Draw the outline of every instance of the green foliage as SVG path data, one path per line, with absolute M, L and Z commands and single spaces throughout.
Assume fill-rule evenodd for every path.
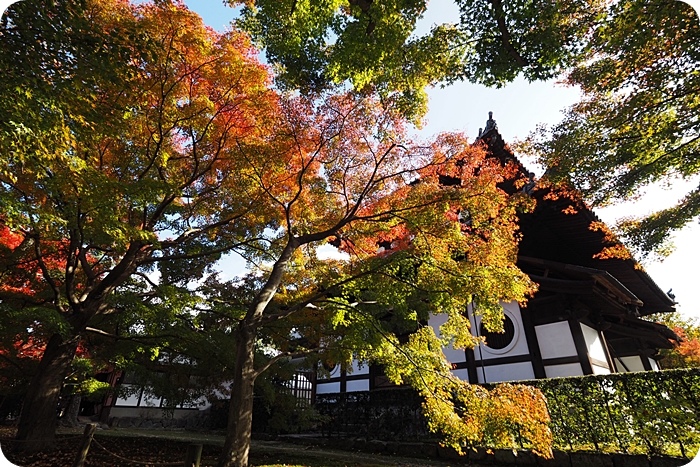
M 534 380 L 516 385 L 501 383 L 470 387 L 458 407 L 464 418 L 475 417 L 468 422 L 482 425 L 481 437 L 468 440 L 466 446 L 478 446 L 487 448 L 508 447 L 533 447 L 522 434 L 527 424 L 509 423 L 499 419 L 502 409 L 509 404 L 519 405 L 534 395 L 545 398 L 547 410 L 551 418 L 546 424 L 550 429 L 554 448 L 569 451 L 589 451 L 694 457 L 700 448 L 699 414 L 700 406 L 700 369 L 688 369 Z M 396 388 L 375 392 L 317 395 L 318 409 L 331 419 L 324 428 L 332 433 L 348 430 L 353 433 L 386 439 L 414 439 L 428 436 L 422 418 L 416 416 L 416 412 L 424 399 L 409 388 Z M 496 397 L 489 400 L 488 392 L 500 393 L 502 400 Z M 480 404 L 473 404 L 474 395 L 481 396 Z M 399 417 L 398 423 L 391 424 L 392 415 Z M 523 389 L 523 385 L 531 386 L 535 392 Z M 478 409 L 487 410 L 487 415 L 474 411 Z
M 416 389 L 423 399 L 422 408 L 430 431 L 439 434 L 441 442 L 461 452 L 465 446 L 487 445 L 500 448 L 517 448 L 523 441 L 542 457 L 551 457 L 552 436 L 548 426 L 549 416 L 544 398 L 539 390 L 525 386 L 515 385 L 502 385 L 491 391 L 462 381 L 451 373 L 451 369 L 445 358 L 428 349 L 441 349 L 444 344 L 435 335 L 430 327 L 425 326 L 410 335 L 406 344 L 395 343 L 378 359 L 383 365 L 386 374 L 394 384 L 408 384 Z
M 89 378 L 82 382 L 79 387 L 79 392 L 85 396 L 88 399 L 96 401 L 100 401 L 103 400 L 106 393 L 113 390 L 112 386 L 106 382 L 99 381 L 93 378 Z
M 240 25 L 251 33 L 278 71 L 278 82 L 287 88 L 305 90 L 347 85 L 363 93 L 377 92 L 385 101 L 396 99 L 405 115 L 418 122 L 426 109 L 425 86 L 466 80 L 496 87 L 512 81 L 520 74 L 530 81 L 566 76 L 567 83 L 583 90 L 583 100 L 570 109 L 561 123 L 531 137 L 524 147 L 549 168 L 548 176 L 556 180 L 571 180 L 592 203 L 601 204 L 634 198 L 645 186 L 655 183 L 672 184 L 676 178 L 691 179 L 698 174 L 698 83 L 700 28 L 696 14 L 690 5 L 673 0 L 637 0 L 625 2 L 608 2 L 597 0 L 566 0 L 503 2 L 499 0 L 455 0 L 460 13 L 452 22 L 438 25 L 422 36 L 415 34 L 416 23 L 425 13 L 427 2 L 418 0 L 385 2 L 360 0 L 314 2 L 298 0 L 246 0 Z M 695 188 L 674 205 L 640 219 L 624 219 L 618 226 L 625 239 L 642 254 L 666 254 L 670 251 L 669 235 L 700 215 L 700 195 Z
M 277 368 L 263 376 L 256 382 L 253 421 L 253 431 L 276 435 L 281 434 L 306 432 L 325 420 L 307 400 L 300 400 L 290 391 L 288 385 L 292 377 L 292 372 L 297 369 L 295 365 L 288 365 L 287 368 Z
M 595 28 L 581 62 L 568 73 L 568 84 L 582 88 L 584 99 L 568 110 L 563 121 L 549 129 L 544 128 L 529 138 L 525 148 L 549 168 L 548 176 L 556 181 L 569 180 L 589 200 L 598 205 L 633 199 L 649 184 L 672 184 L 674 180 L 695 178 L 700 171 L 700 125 L 697 118 L 700 106 L 696 91 L 700 88 L 700 23 L 694 10 L 687 3 L 670 0 L 635 0 L 612 4 L 608 17 Z M 643 254 L 669 252 L 669 235 L 700 215 L 700 192 L 694 188 L 676 204 L 640 219 L 626 218 L 618 226 L 624 238 Z
M 451 22 L 435 25 L 424 35 L 416 34 L 416 22 L 423 17 L 427 6 L 426 0 L 394 0 L 390 1 L 350 0 L 317 1 L 299 0 L 278 1 L 257 0 L 246 2 L 239 24 L 251 34 L 265 50 L 268 60 L 276 66 L 280 84 L 295 89 L 317 89 L 347 83 L 360 92 L 378 92 L 383 99 L 396 98 L 406 115 L 418 120 L 426 111 L 425 86 L 460 80 L 499 86 L 511 81 L 521 72 L 528 80 L 549 79 L 573 62 L 585 44 L 586 35 L 592 24 L 603 13 L 603 2 L 595 0 L 561 0 L 510 2 L 495 0 L 455 0 L 459 13 Z
M 450 30 L 385 55 L 387 45 L 404 43 L 424 5 L 420 1 L 373 3 L 368 13 L 356 2 L 348 15 L 338 13 L 339 3 L 297 3 L 302 28 L 313 28 L 312 16 L 326 17 L 320 28 L 336 27 L 338 54 L 381 64 L 368 72 L 341 58 L 323 71 L 339 83 L 349 79 L 366 93 L 276 93 L 244 34 L 236 30 L 218 35 L 204 27 L 200 18 L 175 1 L 148 3 L 86 0 L 67 10 L 65 36 L 55 37 L 49 22 L 57 6 L 48 1 L 37 30 L 13 27 L 30 22 L 35 14 L 21 8 L 8 15 L 8 50 L 0 46 L 0 62 L 9 66 L 27 44 L 36 60 L 21 69 L 43 84 L 36 96 L 26 90 L 21 73 L 7 76 L 0 95 L 11 102 L 19 86 L 23 105 L 0 130 L 0 148 L 7 163 L 0 173 L 0 201 L 10 208 L 2 214 L 3 240 L 11 254 L 2 255 L 0 299 L 13 298 L 13 308 L 36 306 L 53 311 L 66 327 L 51 343 L 66 335 L 71 345 L 81 337 L 125 369 L 140 368 L 143 379 L 173 407 L 232 379 L 238 429 L 226 442 L 247 457 L 246 420 L 254 380 L 278 362 L 304 356 L 346 366 L 353 358 L 384 363 L 394 379 L 437 390 L 448 371 L 441 348 L 448 340 L 459 346 L 474 345 L 464 316 L 469 303 L 477 303 L 485 321 L 497 328 L 501 314 L 500 301 L 523 301 L 534 285 L 514 264 L 517 256 L 516 214 L 524 204 L 497 187 L 511 173 L 460 134 L 442 135 L 429 145 L 413 145 L 406 139 L 406 116 L 422 105 L 415 95 L 453 64 L 425 59 L 449 42 Z M 250 273 L 241 280 L 222 280 L 213 272 L 222 253 L 239 253 L 250 264 Z M 315 248 L 335 238 L 348 260 L 320 260 Z M 50 381 L 35 384 L 59 386 L 74 348 L 65 347 Z M 440 341 L 424 325 L 431 312 L 449 315 Z M 371 51 L 359 50 L 358 26 L 381 46 Z M 286 25 L 271 25 L 295 46 L 306 47 Z M 449 174 L 462 180 L 461 186 L 442 186 L 439 176 Z M 459 223 L 459 209 L 469 209 L 473 223 L 468 227 Z M 37 426 L 38 417 L 25 416 L 22 427 Z M 379 242 L 395 244 L 389 251 L 377 253 Z M 369 13 L 377 24 L 356 25 Z M 101 44 L 105 47 L 79 49 L 79 43 Z M 38 404 L 28 401 L 30 407 L 52 407 L 53 401 Z M 86 369 L 75 369 L 76 380 L 86 377 Z M 396 96 L 395 82 L 409 79 Z M 377 75 L 388 85 L 372 85 Z M 37 399 L 52 388 L 42 387 Z
M 607 375 L 548 379 L 526 382 L 541 390 L 547 401 L 547 406 L 551 415 L 551 427 L 554 438 L 554 446 L 566 450 L 593 449 L 597 451 L 676 455 L 692 458 L 700 448 L 700 369 L 686 370 L 668 370 L 652 372 L 622 373 Z

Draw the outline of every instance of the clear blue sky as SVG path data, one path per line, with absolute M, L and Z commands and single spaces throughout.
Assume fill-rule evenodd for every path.
M 528 83 L 522 79 L 502 89 L 492 89 L 467 83 L 458 83 L 443 89 L 437 88 L 430 90 L 430 107 L 425 127 L 421 134 L 426 136 L 444 131 L 464 131 L 471 137 L 476 136 L 487 120 L 489 111 L 493 111 L 500 132 L 506 141 L 513 142 L 518 139 L 523 139 L 541 123 L 553 124 L 561 120 L 561 111 L 577 101 L 578 91 L 552 82 Z M 700 317 L 700 306 L 694 303 L 697 285 L 694 269 L 700 262 L 700 248 L 696 245 L 700 235 L 700 226 L 694 224 L 681 231 L 675 238 L 676 251 L 664 261 L 645 264 L 646 270 L 665 292 L 672 288 L 683 315 Z M 671 190 L 654 189 L 638 203 L 596 210 L 600 218 L 612 225 L 617 217 L 638 214 L 645 214 L 673 203 L 685 192 L 675 183 L 676 193 Z M 225 30 L 236 12 L 219 0 L 187 0 L 185 4 L 202 16 L 206 24 L 220 31 Z M 455 17 L 454 3 L 447 0 L 433 0 L 421 26 L 427 30 L 431 24 Z

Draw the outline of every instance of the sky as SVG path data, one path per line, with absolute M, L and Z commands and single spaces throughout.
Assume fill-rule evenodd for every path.
M 437 87 L 429 90 L 430 102 L 425 126 L 419 134 L 424 137 L 446 131 L 464 131 L 472 139 L 484 125 L 491 110 L 500 132 L 506 142 L 513 142 L 524 139 L 540 124 L 556 124 L 563 118 L 562 110 L 578 101 L 579 91 L 553 81 L 530 83 L 518 78 L 514 83 L 499 89 L 485 87 L 468 83 L 457 83 L 444 88 Z M 662 261 L 648 261 L 642 265 L 663 291 L 673 290 L 678 309 L 683 316 L 700 319 L 700 306 L 695 301 L 698 275 L 694 274 L 695 266 L 700 264 L 700 249 L 695 241 L 700 237 L 700 225 L 693 223 L 674 236 L 675 252 Z M 621 216 L 644 215 L 676 202 L 685 193 L 682 182 L 675 182 L 671 189 L 653 188 L 636 203 L 628 203 L 594 211 L 602 220 L 611 225 Z M 188 7 L 202 16 L 206 24 L 219 31 L 225 30 L 235 14 L 234 10 L 223 5 L 221 0 L 186 0 Z M 444 18 L 449 18 L 454 12 L 452 2 L 438 0 L 432 2 L 426 15 L 419 27 L 427 28 Z M 530 170 L 537 172 L 536 165 L 521 156 L 522 161 Z

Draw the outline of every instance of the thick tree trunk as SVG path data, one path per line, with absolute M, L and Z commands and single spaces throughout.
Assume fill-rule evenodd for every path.
M 73 394 L 70 398 L 70 400 L 61 419 L 61 425 L 69 427 L 75 427 L 79 426 L 78 416 L 79 414 L 82 397 L 80 394 Z
M 19 448 L 30 451 L 37 451 L 53 446 L 57 424 L 57 406 L 63 381 L 70 371 L 70 366 L 78 344 L 78 337 L 66 339 L 55 333 L 49 341 L 41 360 L 36 374 L 30 383 L 23 405 L 17 431 L 16 439 L 23 442 L 19 444 Z
M 231 398 L 226 440 L 218 465 L 220 467 L 248 467 L 248 460 L 251 438 L 253 407 L 253 389 L 256 376 L 254 365 L 255 345 L 255 326 L 246 325 L 244 321 L 238 330 L 236 364 L 233 383 L 231 389 Z
M 217 467 L 248 467 L 248 457 L 250 448 L 252 424 L 253 400 L 253 388 L 257 374 L 254 366 L 255 346 L 257 332 L 261 324 L 265 309 L 276 293 L 282 279 L 283 273 L 293 253 L 302 244 L 292 236 L 273 267 L 268 279 L 251 305 L 245 317 L 240 323 L 236 333 L 236 362 L 234 370 L 234 379 L 231 389 L 231 399 L 226 439 L 223 451 Z

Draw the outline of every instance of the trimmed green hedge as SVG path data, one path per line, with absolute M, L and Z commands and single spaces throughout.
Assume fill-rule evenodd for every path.
M 678 455 L 692 459 L 700 448 L 700 368 L 671 370 L 535 380 L 523 382 L 541 389 L 547 399 L 555 447 L 568 450 L 590 449 L 595 451 Z
M 700 448 L 700 369 L 687 369 L 656 371 L 522 381 L 518 383 L 538 387 L 545 395 L 551 418 L 550 426 L 554 437 L 554 448 L 569 451 L 589 451 L 694 457 Z M 420 399 L 416 393 L 406 387 L 376 391 L 317 395 L 315 406 L 329 421 L 321 428 L 327 436 L 365 436 L 374 439 L 414 439 L 428 436 L 424 420 L 420 415 Z

